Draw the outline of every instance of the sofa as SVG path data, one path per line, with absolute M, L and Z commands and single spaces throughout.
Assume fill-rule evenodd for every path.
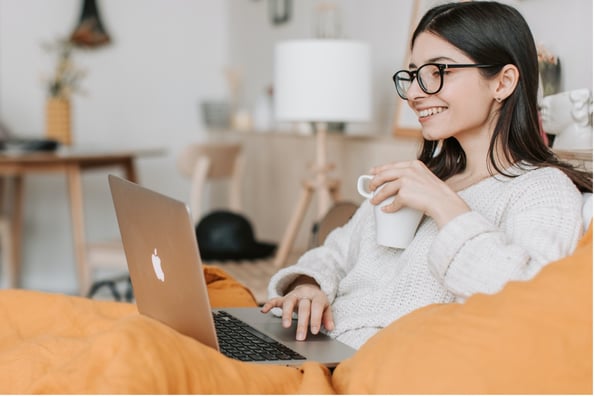
M 340 363 L 332 372 L 314 361 L 297 368 L 247 363 L 232 360 L 152 319 L 139 314 L 133 304 L 93 300 L 66 295 L 20 290 L 0 290 L 0 394 L 34 393 L 65 394 L 75 393 L 126 394 L 365 394 L 592 394 L 592 321 L 593 315 L 592 278 L 592 224 L 571 256 L 547 265 L 532 281 L 508 283 L 499 293 L 492 295 L 476 294 L 462 304 L 435 304 L 417 310 L 399 319 L 375 335 L 350 358 Z M 256 304 L 251 292 L 217 267 L 204 266 L 212 306 L 252 306 Z

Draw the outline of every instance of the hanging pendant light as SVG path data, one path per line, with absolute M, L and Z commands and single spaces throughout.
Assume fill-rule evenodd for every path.
M 97 5 L 95 0 L 84 0 L 80 19 L 72 34 L 71 33 L 70 41 L 75 45 L 81 47 L 93 48 L 102 46 L 108 44 L 111 40 L 109 36 L 105 30 L 101 20 Z

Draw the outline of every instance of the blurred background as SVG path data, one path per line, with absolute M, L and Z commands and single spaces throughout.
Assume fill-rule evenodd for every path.
M 71 98 L 73 139 L 76 145 L 152 147 L 165 149 L 163 155 L 141 158 L 138 162 L 139 179 L 147 186 L 183 200 L 188 196 L 189 183 L 175 170 L 175 157 L 187 143 L 209 139 L 222 131 L 205 124 L 204 103 L 231 103 L 251 120 L 251 124 L 235 125 L 244 129 L 281 130 L 269 119 L 262 120 L 262 103 L 270 93 L 273 76 L 273 50 L 276 43 L 287 39 L 323 37 L 355 39 L 367 42 L 371 47 L 373 82 L 373 119 L 367 124 L 348 126 L 346 135 L 375 135 L 390 139 L 394 133 L 394 118 L 397 99 L 391 80 L 392 74 L 405 65 L 407 41 L 414 5 L 426 6 L 432 1 L 400 0 L 338 0 L 333 2 L 308 0 L 97 0 L 97 5 L 103 26 L 110 39 L 108 44 L 94 48 L 73 50 L 72 61 L 85 72 L 80 84 L 81 92 Z M 15 135 L 27 137 L 44 137 L 46 80 L 53 72 L 56 64 L 55 54 L 43 48 L 43 44 L 70 36 L 81 17 L 83 0 L 0 0 L 0 122 Z M 22 281 L 24 287 L 51 291 L 74 292 L 76 285 L 65 180 L 62 175 L 27 176 Z M 593 5 L 592 0 L 509 0 L 527 19 L 539 44 L 558 57 L 561 65 L 560 91 L 592 87 Z M 118 235 L 104 171 L 85 173 L 84 186 L 88 240 L 101 239 Z M 264 239 L 279 239 L 278 235 L 265 231 Z M 263 145 L 261 151 L 274 150 Z

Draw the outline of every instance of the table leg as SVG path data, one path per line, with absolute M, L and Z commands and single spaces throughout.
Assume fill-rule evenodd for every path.
M 128 158 L 122 165 L 124 170 L 126 179 L 132 182 L 137 183 L 138 179 L 134 161 L 132 158 Z
M 13 287 L 19 287 L 20 283 L 20 274 L 22 255 L 22 240 L 23 218 L 24 183 L 22 175 L 14 175 L 12 178 L 12 209 L 11 223 L 12 257 L 12 266 L 13 270 L 11 275 Z
M 87 264 L 86 251 L 86 244 L 84 218 L 83 195 L 81 172 L 81 168 L 77 165 L 69 165 L 67 170 L 72 228 L 74 247 L 75 259 L 77 270 L 79 285 L 79 292 L 81 296 L 85 296 L 89 289 L 91 281 L 91 277 L 89 268 Z

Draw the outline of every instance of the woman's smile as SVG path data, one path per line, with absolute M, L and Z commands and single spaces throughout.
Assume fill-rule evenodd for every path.
M 417 111 L 418 116 L 421 122 L 421 120 L 440 113 L 446 110 L 448 108 L 444 107 L 430 107 L 432 108 L 428 108 L 422 109 Z

